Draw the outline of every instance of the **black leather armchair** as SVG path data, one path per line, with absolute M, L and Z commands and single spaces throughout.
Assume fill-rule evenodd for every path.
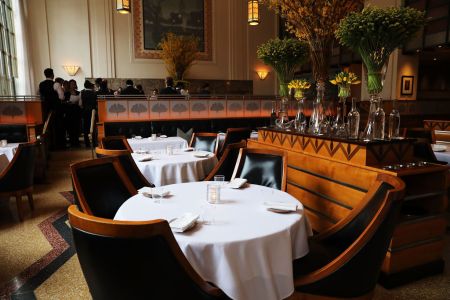
M 37 143 L 24 143 L 19 145 L 18 148 L 12 160 L 4 170 L 0 174 L 0 196 L 7 196 L 8 198 L 15 195 L 19 219 L 21 221 L 23 221 L 22 196 L 27 195 L 29 203 L 31 209 L 34 210 L 33 195 L 32 196 L 36 154 Z
M 116 157 L 107 157 L 85 161 L 70 165 L 73 184 L 78 202 L 77 205 L 86 213 L 99 217 L 112 219 L 119 208 L 126 200 L 137 193 L 137 191 L 128 177 L 118 158 Z
M 141 172 L 137 166 L 129 151 L 127 150 L 112 150 L 102 149 L 97 147 L 95 150 L 97 157 L 98 158 L 114 156 L 119 158 L 119 160 L 125 172 L 132 183 L 135 189 L 138 190 L 143 187 L 155 187 L 155 185 L 147 180 Z
M 310 251 L 308 255 L 294 262 L 294 284 L 297 291 L 303 294 L 304 298 L 323 297 L 330 299 L 337 298 L 368 299 L 372 294 L 378 279 L 379 273 L 389 245 L 401 206 L 401 200 L 405 186 L 402 180 L 393 176 L 383 174 L 378 177 L 379 183 L 369 192 L 371 197 L 363 209 L 357 209 L 357 211 L 328 230 L 310 239 Z
M 215 175 L 225 175 L 225 181 L 230 181 L 232 177 L 235 165 L 239 155 L 240 149 L 245 148 L 247 143 L 244 140 L 238 143 L 229 144 L 226 148 L 218 163 L 214 168 L 208 175 L 204 180 L 209 181 L 213 180 Z
M 73 205 L 68 210 L 71 227 L 79 262 L 93 299 L 229 299 L 220 289 L 203 280 L 189 263 L 180 249 L 166 220 L 155 220 L 143 222 L 136 222 L 116 221 L 99 218 L 84 214 Z
M 218 137 L 216 133 L 194 133 L 190 142 L 189 146 L 194 148 L 195 150 L 212 152 L 216 155 L 217 155 L 218 145 Z
M 250 138 L 251 132 L 251 128 L 228 128 L 226 132 L 225 138 L 223 143 L 219 152 L 219 156 L 222 156 L 226 148 L 229 144 L 232 144 L 237 143 L 243 140 L 248 140 L 246 139 Z
M 133 152 L 125 136 L 109 136 L 107 137 L 103 137 L 100 144 L 101 148 L 111 150 L 127 150 L 131 152 Z
M 249 183 L 256 184 L 273 188 L 280 190 L 285 191 L 286 187 L 286 172 L 287 166 L 286 155 L 284 151 L 280 151 L 267 149 L 252 149 L 246 148 L 240 150 L 240 153 L 234 171 L 232 178 L 245 178 Z

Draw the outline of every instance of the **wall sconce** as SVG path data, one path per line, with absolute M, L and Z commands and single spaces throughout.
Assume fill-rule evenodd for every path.
M 259 18 L 259 1 L 257 0 L 249 0 L 248 3 L 248 24 L 251 25 L 258 25 L 260 21 Z
M 269 73 L 270 72 L 263 70 L 259 70 L 261 71 L 256 71 L 257 74 L 260 79 L 261 80 L 265 80 Z
M 75 76 L 78 71 L 80 67 L 79 66 L 71 65 L 64 65 L 63 67 L 66 72 L 69 76 Z
M 116 8 L 117 12 L 118 12 L 122 14 L 126 14 L 130 13 L 131 9 L 130 0 L 116 0 Z

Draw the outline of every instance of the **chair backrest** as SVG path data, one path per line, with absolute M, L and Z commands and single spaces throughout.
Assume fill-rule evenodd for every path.
M 141 222 L 116 221 L 90 216 L 79 211 L 76 206 L 72 205 L 68 208 L 69 219 L 79 262 L 93 299 L 228 299 L 222 291 L 203 280 L 191 266 L 180 249 L 166 220 L 156 220 Z
M 103 137 L 101 141 L 101 148 L 111 150 L 129 150 L 127 151 L 133 152 L 125 136 L 109 136 L 107 137 Z
M 400 178 L 389 175 L 383 174 L 382 180 L 390 187 L 382 193 L 384 196 L 382 200 L 377 202 L 373 216 L 365 227 L 360 230 L 361 232 L 354 241 L 337 256 L 325 265 L 321 265 L 318 270 L 313 270 L 309 273 L 295 279 L 294 283 L 297 290 L 305 293 L 318 295 L 327 297 L 340 297 L 344 298 L 357 297 L 369 294 L 373 291 L 377 282 L 379 273 L 389 245 L 400 209 L 405 185 Z
M 246 147 L 246 142 L 247 141 L 243 140 L 238 143 L 228 144 L 221 157 L 218 163 L 214 168 L 208 175 L 204 180 L 209 181 L 213 180 L 215 175 L 224 175 L 226 181 L 230 181 L 232 177 L 235 166 L 241 149 Z
M 240 150 L 239 156 L 233 174 L 232 179 L 237 178 L 245 178 L 250 183 L 269 187 L 285 191 L 286 187 L 286 183 L 287 161 L 285 152 L 276 150 L 266 149 L 252 149 L 246 148 Z
M 150 187 L 154 187 L 154 184 L 149 182 L 141 172 L 137 166 L 133 158 L 128 150 L 111 150 L 99 148 L 97 147 L 95 150 L 98 159 L 99 158 L 113 156 L 118 157 L 121 164 L 131 182 L 136 190 L 146 186 Z
M 216 133 L 194 133 L 192 136 L 191 142 L 190 142 L 189 146 L 195 148 L 195 150 L 212 152 L 213 153 L 217 155 L 218 145 L 218 137 Z
M 22 190 L 33 186 L 34 173 L 35 167 L 35 163 L 37 152 L 37 142 L 31 142 L 19 144 L 16 152 L 13 158 L 6 168 L 0 173 L 0 189 L 2 192 L 6 192 Z
M 249 139 L 250 138 L 251 132 L 251 128 L 228 128 L 225 137 L 223 144 L 219 152 L 221 156 L 225 150 L 227 145 L 240 142 L 240 141 Z
M 118 158 L 116 157 L 106 157 L 77 163 L 70 165 L 73 183 L 79 206 L 85 213 L 104 218 L 108 218 L 112 219 L 117 211 L 123 203 L 137 192 L 127 175 Z
M 413 150 L 414 156 L 415 158 L 429 162 L 436 163 L 442 163 L 437 160 L 435 153 L 434 153 L 430 143 L 426 141 L 419 141 L 421 140 L 414 142 L 413 146 Z

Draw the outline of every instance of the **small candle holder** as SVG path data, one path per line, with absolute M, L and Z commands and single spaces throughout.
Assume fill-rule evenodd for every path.
M 220 201 L 220 185 L 219 185 L 216 183 L 212 184 L 207 184 L 207 202 L 211 204 L 218 204 Z

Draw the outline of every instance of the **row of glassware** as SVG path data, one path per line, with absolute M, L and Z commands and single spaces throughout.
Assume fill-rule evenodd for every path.
M 281 129 L 290 130 L 294 130 L 300 133 L 331 136 L 346 139 L 360 140 L 368 141 L 375 140 L 396 139 L 400 137 L 399 131 L 400 125 L 400 116 L 395 100 L 392 109 L 388 117 L 388 130 L 385 136 L 385 128 L 386 116 L 383 107 L 381 98 L 371 99 L 369 114 L 365 130 L 360 132 L 360 113 L 357 107 L 357 101 L 353 96 L 351 109 L 347 114 L 346 109 L 346 98 L 341 98 L 337 106 L 335 116 L 330 113 L 334 110 L 329 108 L 325 110 L 321 101 L 314 101 L 312 113 L 308 121 L 305 114 L 305 98 L 297 99 L 297 112 L 293 120 L 289 120 L 288 113 L 288 102 L 286 98 L 281 99 L 278 109 L 275 101 L 273 102 L 271 116 L 271 125 Z

